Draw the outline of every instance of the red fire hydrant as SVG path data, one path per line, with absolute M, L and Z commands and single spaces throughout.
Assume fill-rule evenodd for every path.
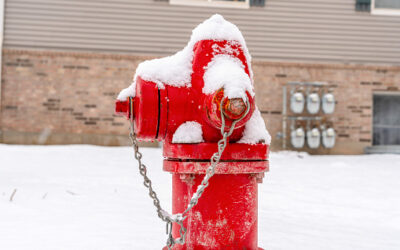
M 172 173 L 173 183 L 173 214 L 183 213 L 194 196 L 205 175 L 213 154 L 218 151 L 218 141 L 222 139 L 221 131 L 228 132 L 233 124 L 235 128 L 227 140 L 226 147 L 213 175 L 198 202 L 186 215 L 182 225 L 187 229 L 184 245 L 175 245 L 172 249 L 258 249 L 257 214 L 257 183 L 262 182 L 264 174 L 268 169 L 268 137 L 261 130 L 265 128 L 265 124 L 259 124 L 261 117 L 255 106 L 250 63 L 250 58 L 241 37 L 230 36 L 213 38 L 213 35 L 197 35 L 194 29 L 191 41 L 181 54 L 173 58 L 157 59 L 138 68 L 133 86 L 122 92 L 116 104 L 116 112 L 127 116 L 133 122 L 136 135 L 140 140 L 156 140 L 163 141 L 164 170 Z M 217 14 L 195 29 L 204 29 L 201 25 L 209 26 L 215 29 L 237 28 Z M 162 67 L 182 67 L 181 74 L 189 74 L 185 81 L 168 83 L 168 70 Z M 180 225 L 173 224 L 173 238 L 180 237 Z M 185 73 L 185 62 L 191 65 Z M 212 81 L 218 81 L 214 87 Z

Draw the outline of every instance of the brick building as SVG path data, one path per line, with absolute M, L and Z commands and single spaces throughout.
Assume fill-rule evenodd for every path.
M 273 139 L 272 149 L 282 149 L 283 86 L 290 82 L 325 82 L 336 98 L 336 111 L 328 116 L 322 115 L 322 122 L 329 122 L 336 131 L 337 138 L 335 147 L 331 149 L 302 149 L 313 153 L 354 154 L 364 152 L 365 148 L 373 146 L 371 150 L 381 150 L 380 145 L 400 145 L 400 5 L 394 0 L 267 0 L 222 1 L 186 0 L 155 1 L 151 0 L 93 0 L 89 1 L 33 0 L 3 0 L 4 23 L 2 45 L 2 67 L 0 125 L 0 143 L 55 144 L 84 143 L 104 145 L 123 145 L 127 143 L 128 124 L 121 118 L 113 115 L 114 101 L 119 91 L 129 85 L 137 65 L 143 60 L 172 54 L 184 47 L 196 25 L 216 12 L 237 25 L 243 33 L 253 58 L 253 67 L 257 102 Z M 286 136 L 287 149 L 291 149 L 288 136 Z M 290 123 L 285 132 L 290 133 Z

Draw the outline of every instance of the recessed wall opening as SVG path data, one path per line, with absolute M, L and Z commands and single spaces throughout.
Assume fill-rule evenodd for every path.
M 400 145 L 400 93 L 378 93 L 373 95 L 373 146 L 388 145 Z

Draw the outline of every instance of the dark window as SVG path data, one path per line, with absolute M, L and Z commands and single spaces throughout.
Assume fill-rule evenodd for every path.
M 238 8 L 247 8 L 250 6 L 264 6 L 265 0 L 169 0 L 169 4 L 184 5 L 212 7 L 215 6 L 217 7 Z M 157 1 L 163 1 L 161 0 L 154 0 Z
M 356 0 L 356 10 L 359 11 L 365 11 L 369 12 L 371 8 L 371 0 Z
M 236 7 L 240 6 L 244 7 L 253 6 L 264 6 L 266 0 L 153 0 L 156 1 L 168 1 L 172 4 L 184 5 L 203 6 L 213 6 L 232 7 Z M 222 3 L 227 2 L 226 6 Z M 242 5 L 237 5 L 237 4 L 241 4 Z
M 373 98 L 373 145 L 400 145 L 400 95 L 374 95 Z
M 265 0 L 250 0 L 250 6 L 264 6 L 265 4 Z

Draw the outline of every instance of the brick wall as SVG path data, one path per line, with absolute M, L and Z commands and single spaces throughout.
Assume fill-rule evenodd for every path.
M 282 130 L 282 86 L 291 81 L 318 82 L 326 82 L 333 91 L 337 102 L 335 112 L 331 115 L 327 115 L 323 118 L 328 122 L 332 122 L 337 134 L 336 146 L 332 149 L 328 149 L 308 150 L 307 148 L 301 149 L 313 153 L 350 154 L 363 153 L 364 147 L 372 145 L 372 107 L 373 109 L 372 97 L 374 92 L 398 92 L 400 88 L 400 67 L 384 66 L 368 66 L 356 65 L 322 64 L 283 63 L 261 62 L 255 62 L 253 66 L 258 104 L 261 111 L 274 140 L 273 149 L 281 149 L 282 141 L 276 137 L 277 132 Z
M 119 91 L 129 85 L 138 63 L 149 58 L 131 55 L 67 52 L 39 51 L 27 51 L 4 49 L 3 53 L 2 98 L 0 120 L 2 135 L 1 139 L 3 143 L 53 144 L 86 143 L 104 145 L 125 145 L 128 126 L 124 119 L 113 114 L 114 101 Z M 377 91 L 397 91 L 400 86 L 400 67 L 289 63 L 271 62 L 253 62 L 257 102 L 273 138 L 272 149 L 280 149 L 281 141 L 275 137 L 281 131 L 282 113 L 282 86 L 289 81 L 325 81 L 333 88 L 337 101 L 337 107 L 334 115 L 329 116 L 338 134 L 337 146 L 333 149 L 312 151 L 316 153 L 362 153 L 363 147 L 371 145 L 372 121 L 372 92 Z
M 121 89 L 127 87 L 131 82 L 133 73 L 137 65 L 147 58 L 118 55 L 107 55 L 87 53 L 71 53 L 40 51 L 3 50 L 3 76 L 2 112 L 1 125 L 3 133 L 3 143 L 44 143 L 48 144 L 79 143 L 90 143 L 104 145 L 112 145 L 127 144 L 126 136 L 117 136 L 127 134 L 128 124 L 124 119 L 113 114 L 115 97 Z

